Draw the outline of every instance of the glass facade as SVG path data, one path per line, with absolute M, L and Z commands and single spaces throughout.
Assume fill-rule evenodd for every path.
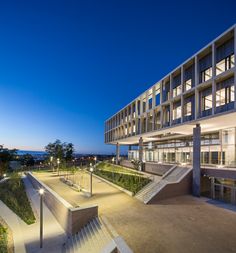
M 219 132 L 208 134 L 202 135 L 201 140 L 201 163 L 203 167 L 209 165 L 216 166 L 216 165 L 228 167 L 236 167 L 236 128 L 231 128 L 229 129 L 225 129 Z M 144 161 L 148 162 L 167 163 L 188 164 L 192 164 L 193 152 L 193 143 L 191 135 L 190 137 L 186 138 L 171 140 L 160 142 L 146 143 L 148 144 L 144 145 L 143 154 Z M 139 150 L 130 150 L 128 156 L 129 159 L 138 159 L 139 155 Z

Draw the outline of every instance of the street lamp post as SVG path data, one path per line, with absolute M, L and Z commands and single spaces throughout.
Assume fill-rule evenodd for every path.
M 40 197 L 40 248 L 44 247 L 43 246 L 43 200 L 44 190 L 42 187 L 39 191 Z
M 90 197 L 92 197 L 92 178 L 93 168 L 92 163 L 90 163 Z
M 50 156 L 50 164 L 52 169 L 53 167 L 53 173 L 54 171 L 54 167 L 51 165 L 53 165 L 52 161 L 53 163 L 53 156 Z
M 60 160 L 61 159 L 57 158 L 57 167 L 58 177 L 59 175 L 59 168 Z
M 97 156 L 94 157 L 95 165 L 96 167 L 97 160 Z

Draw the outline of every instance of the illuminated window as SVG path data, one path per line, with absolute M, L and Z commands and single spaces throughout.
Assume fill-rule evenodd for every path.
M 220 61 L 216 64 L 216 75 L 220 74 L 226 71 L 227 70 L 228 70 L 235 66 L 235 61 L 234 54 L 233 54 L 229 56 Z
M 231 87 L 224 88 L 217 91 L 216 92 L 216 107 L 224 105 L 234 101 L 234 86 L 229 86 Z
M 212 108 L 212 94 L 202 97 L 202 111 L 204 111 Z
M 225 92 L 225 88 L 217 91 L 216 92 L 216 107 L 223 105 L 225 105 L 226 101 L 225 100 L 226 96 Z
M 184 107 L 184 116 L 188 116 L 192 115 L 192 104 L 193 103 L 189 102 L 185 104 Z
M 181 118 L 181 106 L 174 108 L 173 111 L 173 120 L 175 120 Z
M 180 85 L 178 86 L 177 87 L 173 89 L 173 97 L 180 95 L 182 91 L 181 92 L 181 87 L 183 86 Z
M 209 68 L 201 72 L 201 82 L 204 82 L 212 78 L 212 67 Z
M 137 125 L 133 124 L 133 133 L 137 132 L 136 131 L 136 126 Z
M 186 91 L 192 88 L 192 79 L 190 79 L 186 81 L 185 84 L 185 91 Z

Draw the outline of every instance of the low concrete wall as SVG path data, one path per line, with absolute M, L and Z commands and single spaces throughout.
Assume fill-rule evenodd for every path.
M 191 171 L 178 183 L 170 183 L 165 186 L 161 191 L 148 202 L 148 204 L 155 204 L 159 202 L 161 200 L 187 194 L 191 194 L 192 192 L 192 171 Z
M 236 169 L 228 168 L 214 168 L 216 169 L 212 168 L 202 168 L 201 172 L 203 176 L 204 174 L 210 177 L 224 178 L 236 180 Z
M 165 174 L 170 168 L 174 166 L 175 165 L 169 164 L 161 164 L 149 162 L 146 162 L 144 168 L 145 168 L 144 171 L 150 173 L 155 174 L 161 176 Z
M 94 218 L 98 216 L 98 206 L 94 205 L 86 207 L 79 207 L 75 208 L 61 197 L 49 187 L 39 180 L 30 173 L 27 174 L 27 175 L 35 189 L 43 188 L 45 192 L 44 202 L 53 214 L 59 223 L 68 234 L 72 235 L 80 231 L 81 228 Z
M 133 162 L 132 164 L 131 161 L 127 160 L 121 160 L 120 163 L 121 166 L 124 166 L 130 168 L 134 168 Z

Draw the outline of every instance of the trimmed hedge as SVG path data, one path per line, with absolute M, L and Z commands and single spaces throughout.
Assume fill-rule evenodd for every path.
M 24 221 L 28 224 L 33 224 L 35 221 L 35 217 L 26 193 L 24 185 L 21 179 L 17 176 L 13 176 L 8 180 L 0 184 L 0 199 L 14 212 Z
M 139 176 L 132 175 L 113 172 L 105 170 L 96 170 L 94 173 L 99 176 L 125 189 L 134 193 L 135 194 L 140 190 L 147 184 L 151 181 L 150 179 Z

